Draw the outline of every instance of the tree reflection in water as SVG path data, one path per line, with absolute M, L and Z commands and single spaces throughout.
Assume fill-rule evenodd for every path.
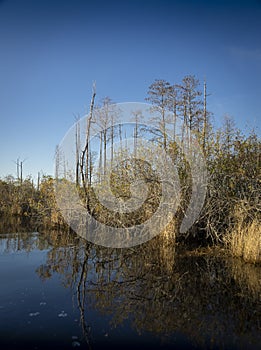
M 57 271 L 64 276 L 64 284 L 77 290 L 77 300 L 81 315 L 82 329 L 88 343 L 91 335 L 85 320 L 85 307 L 90 305 L 101 312 L 112 316 L 112 327 L 117 327 L 126 319 L 131 320 L 133 328 L 140 333 L 147 331 L 158 334 L 167 340 L 175 331 L 185 334 L 199 346 L 206 347 L 212 346 L 225 347 L 231 338 L 231 345 L 233 340 L 248 338 L 249 343 L 258 344 L 258 330 L 260 326 L 260 280 L 256 277 L 260 275 L 260 267 L 249 266 L 253 276 L 250 283 L 246 278 L 245 283 L 239 280 L 235 272 L 241 268 L 235 269 L 236 262 L 217 254 L 175 254 L 175 246 L 160 236 L 138 247 L 127 249 L 108 249 L 96 246 L 80 240 L 75 245 L 75 237 L 53 233 L 52 238 L 53 246 L 48 255 L 48 260 L 45 269 L 39 268 L 38 273 L 42 278 L 46 278 L 46 271 Z
M 50 278 L 54 272 L 61 274 L 64 286 L 73 290 L 80 312 L 82 332 L 90 349 L 93 343 L 91 326 L 86 320 L 89 308 L 93 308 L 103 315 L 110 315 L 112 328 L 120 326 L 126 320 L 131 323 L 131 327 L 139 334 L 149 332 L 159 336 L 164 344 L 171 344 L 174 340 L 175 334 L 184 334 L 196 347 L 207 348 L 250 347 L 257 348 L 261 341 L 260 334 L 260 277 L 261 267 L 244 264 L 240 261 L 226 257 L 223 253 L 211 251 L 192 253 L 175 252 L 175 245 L 161 236 L 135 248 L 123 249 L 109 249 L 91 244 L 70 233 L 51 231 L 39 235 L 36 243 L 42 248 L 47 240 L 50 244 L 46 262 L 37 269 L 37 274 L 44 280 Z M 21 235 L 21 240 L 29 239 Z

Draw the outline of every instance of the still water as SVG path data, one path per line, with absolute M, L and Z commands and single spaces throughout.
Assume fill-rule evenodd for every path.
M 0 349 L 74 349 L 132 348 L 140 346 L 146 349 L 258 349 L 261 345 L 261 325 L 260 284 L 261 268 L 246 264 L 239 260 L 229 258 L 218 252 L 203 251 L 197 254 L 176 251 L 174 245 L 162 237 L 158 237 L 134 249 L 107 249 L 88 243 L 68 232 L 46 232 L 0 233 Z

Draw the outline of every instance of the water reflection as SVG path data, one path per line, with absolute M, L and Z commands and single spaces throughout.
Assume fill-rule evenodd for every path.
M 240 261 L 226 257 L 220 253 L 206 252 L 202 254 L 182 253 L 176 252 L 171 240 L 160 236 L 138 247 L 127 249 L 109 249 L 93 245 L 70 233 L 53 231 L 30 235 L 22 234 L 14 236 L 8 235 L 1 236 L 5 242 L 3 251 L 10 253 L 21 250 L 39 250 L 48 249 L 45 261 L 37 267 L 36 272 L 43 282 L 51 279 L 54 274 L 61 276 L 63 286 L 72 290 L 74 297 L 73 303 L 76 303 L 79 310 L 82 333 L 89 348 L 98 348 L 106 344 L 137 343 L 146 338 L 143 342 L 153 348 L 159 345 L 167 347 L 185 344 L 199 348 L 257 348 L 261 345 L 260 328 L 261 309 L 260 304 L 260 276 L 261 268 L 244 264 Z M 123 326 L 121 335 L 111 340 L 105 335 L 101 341 L 95 333 L 93 321 L 89 316 L 91 308 L 110 321 L 110 332 Z M 127 328 L 135 332 L 138 338 L 129 339 Z M 155 335 L 159 341 L 154 343 Z

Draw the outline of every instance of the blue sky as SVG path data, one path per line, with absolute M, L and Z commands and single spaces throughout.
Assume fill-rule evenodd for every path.
M 74 114 L 83 115 L 88 108 L 91 95 L 92 82 L 96 80 L 97 90 L 97 101 L 106 96 L 111 97 L 114 102 L 144 102 L 149 85 L 156 79 L 166 79 L 172 83 L 179 82 L 186 74 L 194 74 L 202 81 L 206 76 L 209 93 L 209 108 L 214 114 L 215 121 L 218 126 L 226 113 L 233 116 L 238 127 L 245 128 L 258 127 L 260 134 L 261 62 L 261 0 L 238 1 L 207 1 L 199 0 L 169 1 L 165 0 L 151 1 L 139 0 L 125 1 L 41 0 L 37 1 L 21 0 L 0 0 L 0 156 L 1 162 L 0 177 L 10 174 L 16 175 L 16 166 L 13 161 L 20 157 L 24 161 L 24 175 L 32 174 L 35 178 L 38 171 L 53 175 L 54 150 L 74 121 Z

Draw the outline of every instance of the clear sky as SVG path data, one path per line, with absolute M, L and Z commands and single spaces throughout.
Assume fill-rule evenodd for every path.
M 260 106 L 261 94 L 261 0 L 236 1 L 228 0 L 213 1 L 195 0 L 172 1 L 126 0 L 117 1 L 111 0 L 60 0 L 0 0 L 0 177 L 10 174 L 16 175 L 16 166 L 14 162 L 17 158 L 24 159 L 24 175 L 32 174 L 35 178 L 38 171 L 48 174 L 53 174 L 54 153 L 55 148 L 74 121 L 74 114 L 83 115 L 88 108 L 91 95 L 92 82 L 96 80 L 97 90 L 97 101 L 106 96 L 111 97 L 114 102 L 144 102 L 149 85 L 156 79 L 165 79 L 173 83 L 179 82 L 185 74 L 194 74 L 202 81 L 206 76 L 209 93 L 209 108 L 213 113 L 218 126 L 225 113 L 233 116 L 237 125 L 242 129 L 257 126 L 260 134 L 261 118 Z

